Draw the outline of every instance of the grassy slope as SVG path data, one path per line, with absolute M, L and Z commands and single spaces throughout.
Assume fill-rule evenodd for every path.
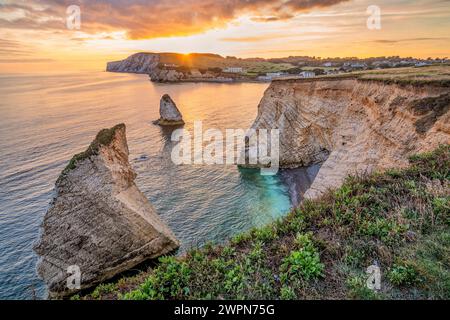
M 245 59 L 241 59 L 230 57 L 225 58 L 219 55 L 213 54 L 205 54 L 195 53 L 187 55 L 176 53 L 160 53 L 161 63 L 175 64 L 181 66 L 197 69 L 236 67 L 241 67 L 245 69 L 245 74 L 249 76 L 254 76 L 271 72 L 278 72 L 285 71 L 295 66 L 287 63 L 274 63 L 262 60 Z M 391 68 L 379 70 L 366 70 L 327 76 L 321 76 L 318 78 L 327 77 L 335 78 L 338 77 L 357 77 L 363 80 L 368 80 L 381 81 L 389 83 L 410 84 L 427 84 L 431 83 L 444 86 L 450 86 L 450 65 L 442 64 L 444 65 L 435 65 L 416 68 L 417 67 L 411 67 Z M 336 68 L 312 67 L 305 66 L 301 69 L 308 70 L 318 69 L 329 70 Z
M 285 77 L 276 81 L 313 81 L 335 79 L 344 79 L 348 78 L 353 79 L 358 79 L 364 81 L 379 81 L 387 84 L 412 85 L 435 85 L 441 87 L 450 87 L 450 65 L 435 65 L 433 66 L 429 66 L 416 68 L 414 67 L 394 68 L 378 70 L 373 70 L 357 71 L 353 72 L 319 76 L 314 78 L 308 78 L 304 79 L 292 76 L 293 77 Z
M 115 283 L 101 285 L 82 299 L 304 299 L 336 298 L 365 299 L 389 299 L 404 298 L 409 299 L 450 298 L 450 146 L 442 146 L 434 152 L 412 157 L 410 169 L 393 170 L 364 177 L 349 177 L 341 188 L 330 192 L 318 200 L 305 202 L 285 218 L 263 228 L 255 229 L 234 238 L 225 246 L 209 245 L 204 248 L 191 250 L 185 257 L 162 257 L 158 267 L 133 278 L 124 278 Z M 375 261 L 381 266 L 382 278 L 382 288 L 378 293 L 367 289 L 365 269 Z
M 355 75 L 361 80 L 380 81 L 386 83 L 410 84 L 414 85 L 427 84 L 432 84 L 440 86 L 450 86 L 450 66 L 446 65 L 438 65 L 434 66 L 429 66 L 416 68 L 412 67 L 375 70 L 355 72 L 350 74 Z
M 160 55 L 161 63 L 176 64 L 180 66 L 185 66 L 191 68 L 201 69 L 235 67 L 243 67 L 248 75 L 263 73 L 284 71 L 293 67 L 291 64 L 281 63 L 273 63 L 265 61 L 256 61 L 245 59 L 229 58 L 225 58 L 218 55 L 210 54 L 192 54 L 186 55 L 174 53 L 162 53 Z
M 387 83 L 410 84 L 431 84 L 449 87 L 450 85 L 450 66 L 446 65 L 434 65 L 436 66 L 431 66 L 415 68 L 400 68 L 376 70 L 361 72 L 359 79 L 368 80 L 381 81 Z

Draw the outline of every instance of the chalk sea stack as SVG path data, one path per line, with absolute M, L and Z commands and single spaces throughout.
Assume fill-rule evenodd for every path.
M 129 153 L 126 137 L 126 129 L 123 123 L 112 128 L 101 130 L 85 152 L 75 155 L 56 182 L 56 194 L 43 221 L 41 238 L 34 249 L 41 258 L 38 264 L 38 273 L 48 286 L 50 297 L 62 297 L 70 295 L 79 290 L 67 288 L 67 278 L 72 275 L 67 272 L 69 266 L 79 266 L 81 273 L 81 290 L 91 287 L 135 266 L 144 261 L 169 253 L 179 247 L 179 243 L 171 231 L 159 217 L 151 204 L 134 183 L 136 175 L 128 160 Z
M 161 97 L 160 103 L 160 118 L 153 123 L 163 126 L 170 126 L 183 125 L 184 123 L 182 116 L 175 103 L 167 93 Z

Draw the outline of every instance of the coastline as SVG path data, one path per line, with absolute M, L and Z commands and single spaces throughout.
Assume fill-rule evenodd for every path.
M 152 80 L 150 74 L 143 72 L 137 72 L 117 71 L 113 71 L 105 70 L 105 72 L 113 73 L 128 74 L 135 74 L 148 75 L 151 82 L 156 83 L 166 84 L 187 83 L 242 83 L 269 83 L 272 81 L 267 81 L 247 79 L 232 79 L 226 80 L 218 78 L 197 78 L 185 79 L 181 79 L 174 81 L 160 81 Z

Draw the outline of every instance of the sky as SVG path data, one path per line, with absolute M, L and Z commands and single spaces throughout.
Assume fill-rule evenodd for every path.
M 26 72 L 92 70 L 104 70 L 107 61 L 120 60 L 135 52 L 204 52 L 241 57 L 283 57 L 287 56 L 346 57 L 394 56 L 426 58 L 450 57 L 450 0 L 230 0 L 13 0 L 0 0 L 0 72 Z M 373 6 L 380 9 L 379 28 L 368 28 L 367 20 L 374 21 Z M 75 11 L 78 5 L 79 15 L 72 15 Z M 80 24 L 76 24 L 78 16 Z

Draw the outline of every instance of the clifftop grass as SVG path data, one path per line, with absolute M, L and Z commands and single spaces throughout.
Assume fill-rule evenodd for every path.
M 360 80 L 380 81 L 386 83 L 392 83 L 402 85 L 432 85 L 446 87 L 450 86 L 450 65 L 440 65 L 438 66 L 412 67 L 387 69 L 367 71 L 358 72 L 354 74 L 357 74 Z
M 183 257 L 163 257 L 155 269 L 144 272 L 133 278 L 124 278 L 115 283 L 104 284 L 80 299 L 450 299 L 450 145 L 445 145 L 432 152 L 415 156 L 410 159 L 411 166 L 406 169 L 377 173 L 364 177 L 349 177 L 341 187 L 314 201 L 306 201 L 285 218 L 265 227 L 251 230 L 234 238 L 226 245 L 208 245 L 200 249 L 192 249 Z M 381 291 L 372 291 L 366 287 L 366 268 L 375 263 L 380 267 L 382 276 Z
M 418 87 L 425 86 L 450 87 L 450 65 L 441 65 L 439 66 L 413 67 L 397 68 L 377 70 L 372 70 L 358 71 L 333 75 L 326 75 L 313 78 L 298 79 L 298 78 L 284 78 L 272 80 L 276 82 L 283 81 L 297 81 L 308 82 L 334 80 L 353 79 L 357 79 L 360 81 L 372 81 L 387 84 L 395 84 L 403 86 L 407 86 L 410 85 Z

